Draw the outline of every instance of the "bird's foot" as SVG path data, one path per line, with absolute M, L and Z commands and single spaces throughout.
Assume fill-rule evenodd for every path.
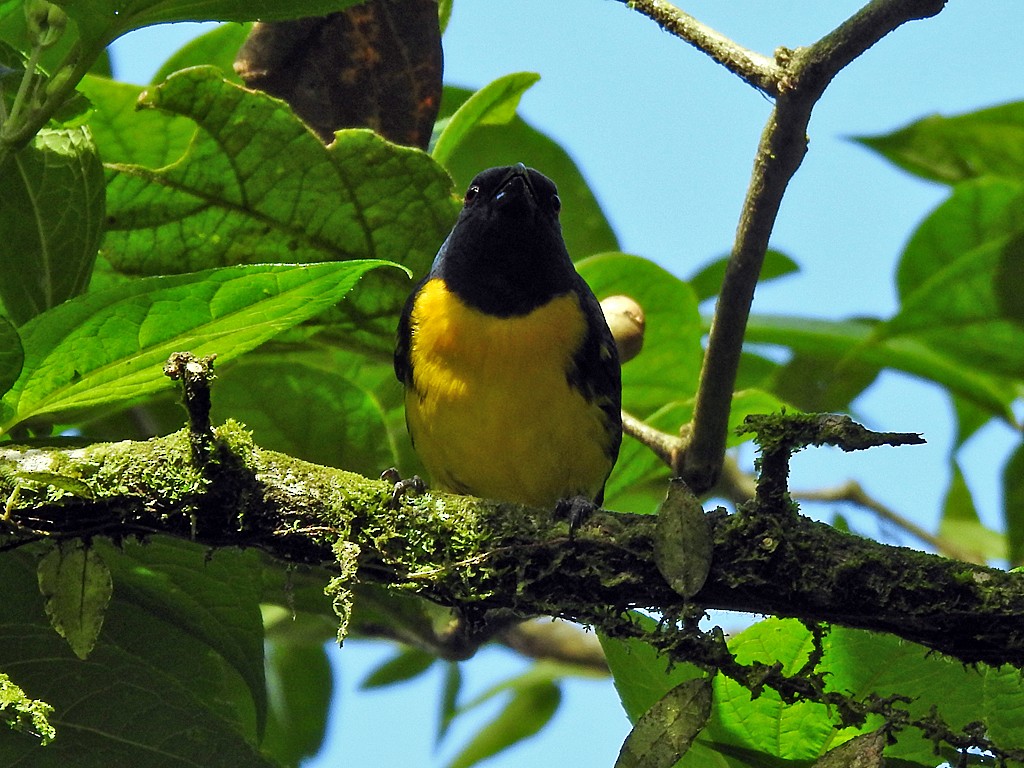
M 403 480 L 396 468 L 392 467 L 381 473 L 380 479 L 393 484 L 392 496 L 389 505 L 392 509 L 396 509 L 400 506 L 403 495 L 421 495 L 426 489 L 426 484 L 417 474 Z
M 560 499 L 555 506 L 555 515 L 559 518 L 566 519 L 569 524 L 569 539 L 573 539 L 577 529 L 600 507 L 585 496 L 577 495 L 571 497 Z

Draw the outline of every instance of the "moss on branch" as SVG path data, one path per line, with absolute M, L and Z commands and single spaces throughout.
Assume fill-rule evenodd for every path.
M 254 546 L 288 562 L 333 566 L 339 540 L 358 547 L 359 581 L 408 591 L 457 609 L 470 618 L 496 612 L 517 616 L 548 615 L 583 621 L 615 634 L 627 609 L 640 607 L 676 617 L 693 610 L 662 578 L 653 558 L 656 517 L 599 511 L 569 539 L 567 523 L 547 511 L 430 492 L 391 507 L 391 484 L 259 449 L 244 428 L 230 422 L 216 430 L 212 454 L 215 473 L 195 468 L 188 431 L 149 441 L 100 444 L 85 448 L 5 448 L 0 451 L 0 491 L 7 502 L 2 528 L 5 549 L 42 537 L 79 538 L 106 536 L 115 540 L 161 533 L 215 546 Z M 735 515 L 720 509 L 707 514 L 715 552 L 707 582 L 692 601 L 703 608 L 721 608 L 822 621 L 895 634 L 969 662 L 1024 664 L 1024 634 L 1018 618 L 1024 613 L 1024 581 L 1017 575 L 859 538 L 756 500 Z

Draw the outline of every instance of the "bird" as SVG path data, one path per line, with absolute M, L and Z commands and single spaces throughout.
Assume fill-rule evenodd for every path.
M 457 221 L 439 250 L 427 275 L 415 285 L 400 316 L 394 359 L 395 375 L 405 388 L 406 423 L 414 448 L 435 487 L 456 493 L 585 515 L 603 502 L 605 485 L 619 451 L 622 436 L 620 363 L 614 341 L 594 293 L 574 267 L 563 238 L 559 218 L 561 203 L 555 183 L 538 171 L 521 163 L 481 171 L 468 186 Z

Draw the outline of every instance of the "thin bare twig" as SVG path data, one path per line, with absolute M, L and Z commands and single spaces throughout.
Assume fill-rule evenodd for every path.
M 628 4 L 631 8 L 652 19 L 663 29 L 687 42 L 741 78 L 752 86 L 771 96 L 776 96 L 782 72 L 773 60 L 758 53 L 745 48 L 671 4 L 662 0 L 631 0 Z
M 793 492 L 792 497 L 799 501 L 840 502 L 850 503 L 871 511 L 878 517 L 894 525 L 932 547 L 939 553 L 955 559 L 982 564 L 977 554 L 959 546 L 948 539 L 930 532 L 869 495 L 857 481 L 851 480 L 833 488 L 810 491 Z
M 670 467 L 674 466 L 678 453 L 684 445 L 682 438 L 659 430 L 648 425 L 644 422 L 623 410 L 622 415 L 622 425 L 624 433 L 636 439 L 653 451 L 658 457 Z

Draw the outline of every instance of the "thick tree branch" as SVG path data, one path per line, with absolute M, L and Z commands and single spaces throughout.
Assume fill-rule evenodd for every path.
M 212 454 L 220 469 L 211 479 L 192 463 L 188 431 L 142 443 L 125 442 L 72 449 L 0 449 L 0 491 L 8 502 L 1 528 L 5 548 L 37 538 L 167 534 L 214 546 L 255 546 L 285 561 L 321 565 L 335 563 L 340 539 L 357 548 L 360 582 L 395 587 L 459 609 L 470 629 L 490 613 L 523 617 L 545 615 L 581 621 L 620 636 L 626 629 L 628 608 L 647 608 L 671 617 L 693 612 L 662 578 L 653 559 L 656 517 L 598 512 L 569 539 L 567 522 L 553 519 L 548 511 L 433 493 L 405 500 L 397 510 L 390 507 L 391 485 L 256 448 L 244 429 L 229 424 L 217 429 Z M 794 617 L 892 633 L 963 660 L 1024 665 L 1024 637 L 1019 618 L 1024 612 L 1024 581 L 1017 575 L 862 539 L 756 501 L 734 514 L 715 509 L 707 517 L 714 543 L 714 557 L 706 583 L 692 601 L 701 606 Z
M 807 131 L 812 109 L 835 75 L 889 32 L 909 21 L 934 15 L 943 9 L 946 0 L 874 0 L 828 35 L 806 48 L 778 51 L 775 67 L 755 67 L 761 78 L 753 84 L 776 97 L 776 106 L 763 131 L 729 263 L 716 307 L 696 401 L 695 410 L 685 449 L 679 453 L 672 470 L 700 494 L 714 486 L 724 458 L 730 406 L 748 317 L 764 257 L 785 190 L 802 161 L 807 148 Z M 628 3 L 668 27 L 751 83 L 749 71 L 721 52 L 742 50 L 660 0 Z

